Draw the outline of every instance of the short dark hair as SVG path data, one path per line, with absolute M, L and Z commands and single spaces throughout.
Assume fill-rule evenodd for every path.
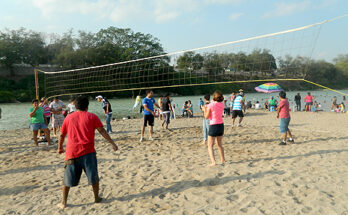
M 206 94 L 204 97 L 204 99 L 209 101 L 210 99 L 210 94 Z
M 286 94 L 285 91 L 281 91 L 279 94 L 280 97 L 282 98 L 286 98 Z
M 153 91 L 149 89 L 149 90 L 146 91 L 146 95 L 147 95 L 151 92 Z
M 32 102 L 32 104 L 36 102 L 39 102 L 38 99 L 33 99 Z
M 218 102 L 222 102 L 224 99 L 224 97 L 222 93 L 220 92 L 222 91 L 216 90 L 213 95 L 213 100 Z
M 54 100 L 59 100 L 59 97 L 54 97 Z
M 77 98 L 76 96 L 75 103 L 75 107 L 79 110 L 85 111 L 88 107 L 89 106 L 89 102 L 88 97 L 84 96 L 78 96 Z

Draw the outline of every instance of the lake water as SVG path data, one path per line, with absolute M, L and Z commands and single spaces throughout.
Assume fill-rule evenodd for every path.
M 0 108 L 2 109 L 2 119 L 0 119 L 0 130 L 11 130 L 21 128 L 27 128 L 29 125 L 29 120 L 28 111 L 30 107 L 32 107 L 31 103 L 13 103 L 9 104 L 0 104 Z M 136 116 L 136 112 L 132 108 L 136 99 L 110 99 L 113 111 L 113 117 L 118 119 L 129 116 L 133 117 Z M 311 94 L 315 96 L 315 100 L 321 104 L 324 111 L 329 111 L 331 103 L 333 96 L 337 96 L 339 104 L 340 102 L 341 104 L 343 96 L 331 91 L 324 90 L 320 91 L 311 91 Z M 199 110 L 199 99 L 204 97 L 202 96 L 186 96 L 184 97 L 171 97 L 178 108 L 176 108 L 176 114 L 181 114 L 181 108 L 184 102 L 191 99 L 193 105 L 194 111 L 196 114 Z M 259 101 L 263 105 L 264 101 L 272 96 L 278 97 L 278 93 L 269 94 L 257 93 L 246 93 L 246 101 L 252 101 L 252 103 Z M 105 122 L 101 104 L 94 100 L 90 101 L 89 111 L 96 114 Z M 293 92 L 287 92 L 287 96 L 290 102 L 290 107 L 293 108 L 294 104 L 294 98 L 295 94 L 299 92 L 303 100 L 308 91 L 295 91 Z M 341 91 L 348 95 L 348 90 L 341 90 Z M 304 104 L 302 101 L 302 108 L 304 108 Z M 138 117 L 142 116 L 139 113 Z M 159 99 L 155 97 L 156 101 Z

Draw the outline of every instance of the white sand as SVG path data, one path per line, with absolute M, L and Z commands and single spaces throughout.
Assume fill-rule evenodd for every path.
M 71 189 L 68 201 L 68 207 L 64 211 L 57 209 L 56 205 L 61 201 L 61 183 L 63 176 L 63 155 L 56 154 L 56 146 L 34 148 L 30 131 L 26 129 L 11 131 L 0 131 L 0 214 L 176 214 L 318 214 L 348 214 L 348 114 L 320 113 L 292 113 L 291 127 L 297 144 L 280 146 L 279 120 L 275 118 L 275 113 L 257 112 L 250 111 L 241 128 L 231 128 L 231 118 L 225 119 L 225 133 L 223 142 L 227 164 L 223 166 L 207 167 L 210 161 L 206 147 L 202 146 L 201 118 L 174 120 L 170 126 L 172 131 L 160 131 L 160 122 L 156 119 L 155 132 L 156 141 L 139 143 L 141 120 L 128 120 L 112 123 L 115 132 L 112 136 L 120 147 L 120 151 L 116 153 L 112 152 L 111 147 L 97 134 L 96 149 L 98 154 L 101 196 L 107 199 L 102 203 L 93 205 L 93 194 L 84 174 L 79 186 Z M 217 164 L 220 159 L 216 150 Z

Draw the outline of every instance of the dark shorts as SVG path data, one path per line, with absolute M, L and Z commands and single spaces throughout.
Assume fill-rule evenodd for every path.
M 164 120 L 166 123 L 167 124 L 171 123 L 170 122 L 170 112 L 165 112 L 163 113 L 164 119 Z
M 290 118 L 281 118 L 280 121 L 280 132 L 282 133 L 286 133 L 288 131 L 289 121 L 290 123 Z
M 311 105 L 312 107 L 313 103 L 314 102 L 306 102 L 307 107 L 308 106 Z
M 145 128 L 147 125 L 152 126 L 154 126 L 154 116 L 152 115 L 144 115 L 144 124 Z
M 214 125 L 209 125 L 208 134 L 210 136 L 215 137 L 219 136 L 223 136 L 224 132 L 224 124 L 216 124 Z
M 84 171 L 88 179 L 89 185 L 93 185 L 100 181 L 99 180 L 97 165 L 97 161 L 96 154 L 94 151 L 94 153 L 90 153 L 74 159 L 66 161 L 67 163 L 65 168 L 65 172 L 63 182 L 65 186 L 70 187 L 78 186 L 82 172 L 82 170 Z
M 49 125 L 51 117 L 46 117 L 47 126 L 48 125 Z
M 232 118 L 237 118 L 237 116 L 242 117 L 244 117 L 243 111 L 241 110 L 233 110 L 232 113 Z

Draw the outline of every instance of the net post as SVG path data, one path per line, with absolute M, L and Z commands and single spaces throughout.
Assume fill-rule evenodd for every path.
M 37 70 L 38 69 L 34 68 L 35 83 L 36 95 L 36 99 L 39 99 L 39 92 L 38 79 L 38 75 Z

